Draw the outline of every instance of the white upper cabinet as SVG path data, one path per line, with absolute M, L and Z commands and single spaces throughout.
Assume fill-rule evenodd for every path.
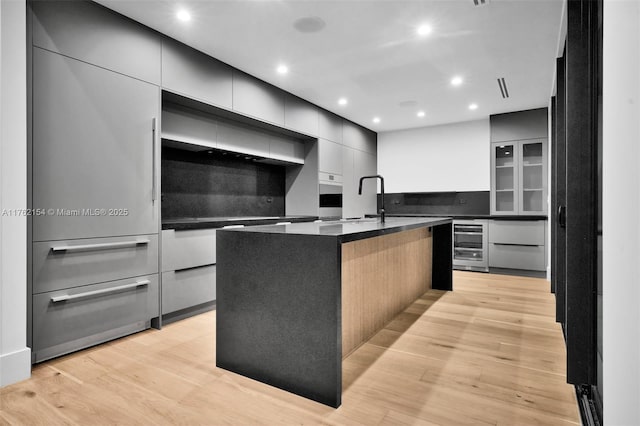
M 318 137 L 326 139 L 341 144 L 343 143 L 343 119 L 340 117 L 325 110 L 319 110 L 318 123 Z
M 225 120 L 218 120 L 217 147 L 219 149 L 263 157 L 269 157 L 270 147 L 269 135 L 239 123 Z
M 376 133 L 366 129 L 351 122 L 343 119 L 343 145 L 348 146 L 355 149 L 373 154 L 375 154 L 377 150 L 377 140 Z
M 161 42 L 158 34 L 135 22 L 92 2 L 82 1 L 33 1 L 32 6 L 34 11 L 33 30 L 33 44 L 39 47 L 155 84 L 160 85 Z
M 343 160 L 342 145 L 323 139 L 318 139 L 318 145 L 319 171 L 331 174 L 343 175 Z
M 240 71 L 233 70 L 233 110 L 254 118 L 284 127 L 285 92 L 262 81 Z
M 297 164 L 304 164 L 305 151 L 305 147 L 303 142 L 277 135 L 272 135 L 269 139 L 269 158 Z
M 285 96 L 285 127 L 292 130 L 311 136 L 316 136 L 318 133 L 318 108 L 314 105 L 302 99 L 287 93 Z
M 217 147 L 216 143 L 217 139 L 217 121 L 211 116 L 197 111 L 182 107 L 173 105 L 164 105 L 162 111 L 162 138 L 211 148 Z
M 162 42 L 162 87 L 168 90 L 203 102 L 230 110 L 232 106 L 232 68 L 225 64 L 205 54 L 172 39 L 164 38 Z

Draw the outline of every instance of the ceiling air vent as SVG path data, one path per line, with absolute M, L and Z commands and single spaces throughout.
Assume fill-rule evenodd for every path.
M 504 99 L 509 98 L 509 94 L 506 83 L 504 78 L 498 78 L 497 81 L 501 94 Z M 478 0 L 476 1 L 480 1 L 482 0 Z
M 485 5 L 489 3 L 489 0 L 473 0 L 474 5 L 477 6 L 481 6 Z

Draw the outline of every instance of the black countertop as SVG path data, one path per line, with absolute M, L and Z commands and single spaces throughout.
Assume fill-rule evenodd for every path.
M 319 218 L 316 216 L 242 216 L 238 217 L 191 217 L 168 219 L 162 221 L 162 230 L 172 229 L 179 230 L 197 229 L 214 228 L 222 228 L 226 226 L 241 225 L 249 226 L 258 225 L 264 225 L 275 224 L 281 222 L 290 222 L 294 223 L 301 222 L 312 222 Z
M 245 232 L 271 234 L 304 235 L 315 236 L 329 236 L 336 237 L 339 243 L 354 241 L 391 233 L 400 232 L 416 228 L 436 226 L 451 223 L 452 219 L 448 217 L 412 218 L 388 217 L 385 223 L 381 223 L 378 218 L 317 222 L 293 223 L 286 225 L 277 225 L 255 226 L 244 228 L 225 229 L 224 231 L 233 232 Z
M 441 214 L 419 213 L 397 214 L 387 213 L 386 217 L 441 217 L 446 216 L 455 219 L 486 219 L 509 220 L 548 220 L 547 216 L 543 215 L 493 215 L 485 214 L 487 215 L 477 214 Z M 374 215 L 367 215 L 367 217 L 374 217 Z

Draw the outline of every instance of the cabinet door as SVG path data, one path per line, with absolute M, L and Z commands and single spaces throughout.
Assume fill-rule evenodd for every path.
M 33 1 L 32 5 L 34 13 L 33 28 L 33 44 L 36 46 L 134 77 L 159 85 L 161 66 L 161 42 L 158 34 L 136 22 L 92 2 L 86 1 Z
M 373 132 L 344 119 L 343 121 L 343 144 L 352 148 L 370 153 L 375 154 L 377 150 L 377 140 L 376 133 Z
M 305 158 L 305 147 L 303 142 L 282 136 L 276 135 L 271 135 L 269 138 L 269 158 L 295 164 L 304 164 Z
M 547 191 L 546 144 L 544 140 L 539 140 L 535 141 L 521 141 L 519 149 L 519 214 L 546 214 L 547 210 Z
M 263 157 L 269 157 L 269 135 L 260 131 L 255 130 L 240 123 L 224 120 L 218 120 L 217 148 L 224 150 Z
M 285 113 L 284 117 L 285 121 L 285 127 L 289 129 L 297 131 L 307 135 L 314 136 L 318 135 L 318 108 L 312 104 L 304 100 L 289 94 L 286 94 L 285 99 Z
M 318 139 L 319 171 L 331 174 L 343 175 L 343 169 L 342 146 L 336 143 L 323 139 Z
M 160 98 L 159 88 L 135 79 L 53 53 L 36 48 L 34 52 L 33 96 L 33 208 L 53 209 L 45 215 L 33 216 L 33 241 L 158 233 L 158 204 L 153 201 L 156 160 L 156 136 L 153 125 L 159 112 Z
M 339 144 L 343 144 L 343 119 L 336 115 L 325 110 L 319 110 L 318 123 L 318 137 L 332 141 Z
M 355 150 L 348 147 L 342 146 L 343 172 L 343 206 L 342 213 L 344 218 L 362 217 L 358 203 L 358 186 L 355 168 Z
M 162 139 L 181 142 L 199 146 L 213 148 L 217 147 L 216 140 L 217 140 L 218 124 L 216 120 L 206 114 L 177 106 L 163 105 L 162 112 L 162 127 L 161 131 Z
M 284 92 L 279 89 L 253 77 L 238 71 L 233 71 L 233 110 L 261 120 L 282 126 L 284 126 Z
M 368 179 L 363 182 L 362 195 L 358 195 L 358 206 L 360 210 L 360 215 L 363 216 L 367 214 L 377 214 L 377 197 L 378 179 Z M 363 176 L 377 175 L 377 167 L 375 155 L 356 150 L 354 155 L 356 176 L 355 184 L 359 186 L 359 179 Z
M 518 210 L 518 146 L 517 142 L 506 142 L 504 143 L 495 143 L 491 145 L 491 214 L 498 215 L 502 214 L 509 215 L 517 214 Z
M 198 100 L 227 109 L 232 109 L 232 71 L 231 67 L 190 47 L 168 38 L 162 41 L 162 87 L 176 93 L 183 94 Z

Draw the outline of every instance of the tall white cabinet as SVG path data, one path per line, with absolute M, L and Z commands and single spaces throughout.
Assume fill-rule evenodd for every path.
M 157 34 L 88 2 L 33 2 L 32 72 L 31 147 L 31 205 L 36 213 L 31 219 L 30 293 L 31 297 L 31 342 L 33 361 L 41 361 L 150 327 L 152 319 L 159 317 L 159 264 L 158 135 L 160 107 L 160 40 Z

